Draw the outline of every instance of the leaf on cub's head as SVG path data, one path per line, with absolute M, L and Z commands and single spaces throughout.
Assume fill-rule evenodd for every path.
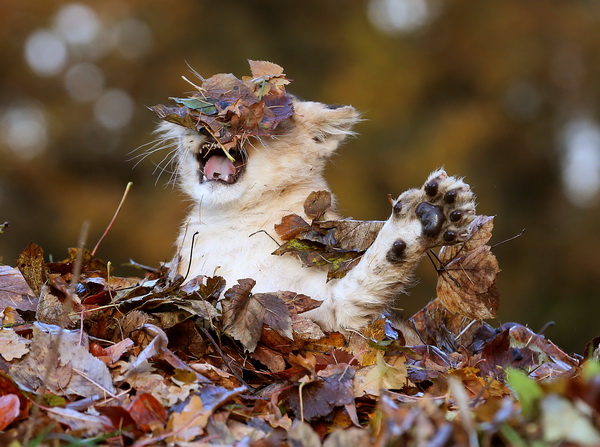
M 226 153 L 247 138 L 253 136 L 269 136 L 281 122 L 292 116 L 294 111 L 291 96 L 285 92 L 285 87 L 289 82 L 279 65 L 264 61 L 249 61 L 253 76 L 240 79 L 230 73 L 221 73 L 206 79 L 201 78 L 202 86 L 196 86 L 198 91 L 186 98 L 172 97 L 177 106 L 156 105 L 148 108 L 157 114 L 159 118 L 196 131 L 205 128 Z
M 477 216 L 469 227 L 470 237 L 464 244 L 442 248 L 439 254 L 440 266 L 436 292 L 439 300 L 450 312 L 456 313 L 472 319 L 486 319 L 495 317 L 499 303 L 499 294 L 496 284 L 496 277 L 500 269 L 496 258 L 491 251 L 491 247 L 485 244 L 489 241 L 493 227 L 493 216 Z
M 276 294 L 263 293 L 251 294 L 251 289 L 255 286 L 255 281 L 251 279 L 243 279 L 224 293 L 225 298 L 221 301 L 223 310 L 222 319 L 224 328 L 224 332 L 240 342 L 247 351 L 254 351 L 260 338 L 264 324 L 288 339 L 292 339 L 292 324 L 289 310 L 281 298 Z
M 327 191 L 312 191 L 304 202 L 304 211 L 307 217 L 313 220 L 320 220 L 328 209 L 331 207 L 332 201 L 331 193 Z

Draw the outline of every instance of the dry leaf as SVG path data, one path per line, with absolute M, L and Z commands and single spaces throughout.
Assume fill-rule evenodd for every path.
M 304 202 L 304 211 L 306 215 L 309 219 L 316 220 L 320 220 L 328 209 L 331 207 L 332 201 L 331 193 L 327 191 L 312 191 Z
M 225 293 L 225 298 L 221 301 L 223 308 L 223 323 L 225 332 L 242 343 L 246 350 L 251 351 L 255 349 L 264 325 L 268 326 L 284 337 L 293 339 L 290 313 L 283 301 L 275 294 L 260 293 L 251 295 L 251 290 L 255 283 L 254 280 L 242 279 Z
M 47 271 L 44 259 L 44 253 L 42 248 L 38 245 L 32 242 L 30 242 L 17 259 L 17 266 L 24 278 L 36 297 L 39 297 L 41 292 L 42 286 L 47 282 Z
M 379 396 L 382 390 L 391 389 L 401 389 L 411 384 L 407 376 L 407 371 L 405 363 L 406 360 L 404 356 L 397 356 L 390 358 L 384 360 L 382 352 L 378 350 L 377 355 L 376 364 L 361 369 L 357 372 L 354 385 L 354 391 L 356 398 L 365 395 Z
M 0 265 L 0 309 L 11 307 L 23 311 L 35 311 L 37 304 L 37 299 L 34 295 L 34 293 L 24 278 L 22 274 L 18 269 L 7 266 Z
M 146 432 L 160 433 L 162 428 L 167 421 L 167 414 L 166 410 L 158 400 L 150 394 L 146 393 L 143 393 L 136 396 L 128 406 L 127 409 L 132 418 L 135 422 L 138 428 Z
M 491 247 L 484 244 L 490 239 L 493 226 L 493 217 L 487 216 L 477 216 L 469 228 L 471 236 L 464 244 L 441 248 L 439 255 L 440 265 L 437 289 L 437 297 L 450 312 L 457 313 L 466 317 L 480 320 L 495 317 L 499 302 L 499 294 L 495 282 L 497 274 L 500 270 L 496 258 L 491 252 Z
M 14 394 L 8 394 L 0 397 L 0 431 L 2 431 L 13 421 L 19 416 L 20 408 L 20 401 L 18 396 Z
M 281 122 L 292 116 L 293 112 L 292 97 L 285 92 L 285 85 L 290 82 L 285 79 L 282 68 L 275 64 L 259 61 L 250 61 L 253 77 L 245 77 L 240 80 L 232 74 L 217 74 L 203 81 L 197 92 L 187 98 L 170 98 L 178 104 L 174 107 L 160 105 L 149 107 L 162 119 L 198 131 L 204 128 L 212 135 L 231 159 L 228 151 L 250 136 L 269 136 Z
M 5 360 L 10 361 L 20 358 L 29 352 L 29 348 L 30 340 L 24 338 L 15 333 L 14 330 L 6 328 L 0 330 L 0 354 Z
M 77 432 L 79 436 L 94 436 L 102 433 L 106 433 L 119 427 L 113 427 L 111 421 L 108 417 L 88 414 L 66 408 L 52 407 L 46 409 L 48 416 L 54 420 L 69 427 L 70 430 Z
M 31 390 L 35 390 L 42 385 L 42 380 L 47 379 L 44 383 L 50 391 L 58 395 L 73 394 L 85 397 L 89 397 L 105 393 L 113 396 L 115 390 L 111 376 L 105 364 L 90 353 L 87 348 L 87 336 L 83 338 L 84 345 L 80 344 L 80 332 L 63 330 L 58 327 L 35 322 L 33 326 L 33 335 L 30 346 L 30 352 L 25 357 L 18 361 L 14 361 L 8 373 L 16 380 Z M 56 360 L 54 364 L 48 365 L 48 357 L 56 355 Z M 56 354 L 51 353 L 56 350 Z

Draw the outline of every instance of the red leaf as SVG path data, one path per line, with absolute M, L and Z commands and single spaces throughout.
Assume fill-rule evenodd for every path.
M 10 423 L 16 419 L 19 414 L 20 404 L 19 397 L 14 394 L 8 394 L 0 397 L 0 430 L 4 430 Z
M 158 400 L 150 394 L 145 393 L 135 397 L 127 409 L 132 418 L 140 429 L 144 431 L 149 432 L 157 426 L 164 426 L 167 421 L 167 414 L 166 410 Z

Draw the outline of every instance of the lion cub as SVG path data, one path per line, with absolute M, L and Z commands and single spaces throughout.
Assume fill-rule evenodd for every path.
M 189 279 L 198 275 L 223 276 L 230 288 L 242 277 L 257 280 L 253 292 L 291 291 L 304 294 L 323 302 L 321 306 L 305 314 L 328 330 L 358 329 L 380 314 L 410 283 L 413 271 L 425 252 L 432 247 L 457 243 L 465 239 L 467 226 L 475 214 L 474 196 L 468 185 L 440 170 L 432 173 L 421 188 L 408 190 L 393 201 L 392 212 L 373 243 L 357 264 L 345 277 L 327 282 L 327 272 L 317 267 L 304 268 L 294 256 L 276 256 L 272 254 L 281 242 L 273 228 L 286 215 L 294 213 L 305 217 L 303 203 L 311 191 L 330 190 L 322 174 L 327 160 L 346 137 L 352 134 L 352 127 L 360 118 L 351 106 L 332 107 L 316 102 L 305 102 L 293 98 L 293 116 L 281 122 L 271 136 L 250 138 L 230 151 L 233 162 L 220 151 L 214 150 L 215 141 L 209 132 L 191 130 L 178 124 L 162 123 L 159 129 L 165 139 L 176 142 L 180 186 L 191 199 L 192 207 L 179 235 L 177 253 L 172 262 L 173 271 Z M 323 219 L 337 219 L 336 215 L 329 213 Z

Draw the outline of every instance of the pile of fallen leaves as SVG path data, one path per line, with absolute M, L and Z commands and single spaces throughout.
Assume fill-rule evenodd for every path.
M 281 66 L 267 61 L 249 61 L 252 76 L 239 79 L 231 73 L 218 74 L 206 79 L 195 73 L 202 83 L 198 86 L 189 81 L 197 89 L 187 98 L 170 98 L 177 104 L 173 106 L 158 105 L 150 107 L 159 118 L 199 132 L 207 132 L 230 158 L 229 151 L 251 136 L 263 136 L 272 135 L 273 131 L 280 123 L 293 115 L 292 97 L 285 91 L 285 86 L 290 82 L 286 77 Z
M 253 279 L 242 279 L 232 286 L 219 277 L 170 278 L 164 268 L 146 272 L 144 279 L 113 277 L 108 266 L 84 249 L 72 249 L 67 260 L 47 263 L 41 248 L 31 243 L 19 257 L 16 268 L 0 265 L 0 431 L 0 445 L 158 445 L 321 446 L 456 445 L 600 445 L 600 372 L 598 338 L 587 346 L 583 356 L 570 356 L 542 336 L 515 322 L 493 327 L 482 320 L 494 316 L 499 301 L 495 281 L 499 266 L 487 243 L 491 236 L 493 218 L 478 216 L 470 227 L 470 239 L 463 245 L 442 248 L 435 261 L 439 275 L 438 298 L 401 325 L 384 318 L 359 331 L 347 334 L 325 333 L 303 314 L 320 303 L 295 292 L 252 293 Z M 367 246 L 380 224 L 354 221 L 325 222 L 320 220 L 330 203 L 327 195 L 316 191 L 305 203 L 310 223 L 295 215 L 286 216 L 276 230 L 285 242 L 277 252 L 297 255 L 306 266 L 321 264 L 325 256 L 335 278 L 342 276 Z M 350 233 L 360 235 L 361 244 L 347 242 Z

